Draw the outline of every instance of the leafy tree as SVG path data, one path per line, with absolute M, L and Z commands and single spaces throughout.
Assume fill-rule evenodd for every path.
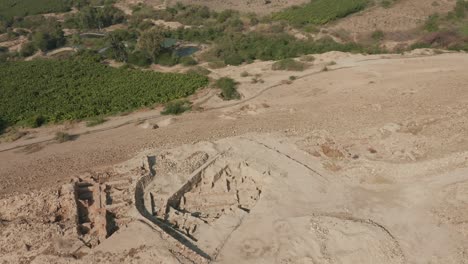
M 115 24 L 123 22 L 125 17 L 122 11 L 110 5 L 107 5 L 102 8 L 87 6 L 81 9 L 79 13 L 73 15 L 68 17 L 65 22 L 66 26 L 73 27 L 83 29 L 100 29 Z
M 158 27 L 143 32 L 138 41 L 138 45 L 140 49 L 148 54 L 153 61 L 156 61 L 162 49 L 162 44 L 165 38 L 164 33 L 162 29 Z
M 32 38 L 32 43 L 39 49 L 43 51 L 48 51 L 60 47 L 64 45 L 66 41 L 63 30 L 62 30 L 60 25 L 56 21 L 46 20 L 48 21 L 35 32 L 33 33 Z
M 7 126 L 7 122 L 0 116 L 0 135 L 2 134 Z
M 109 44 L 110 45 L 109 50 L 111 53 L 111 57 L 116 60 L 122 62 L 126 62 L 128 59 L 128 55 L 126 45 L 124 42 L 124 37 L 121 35 L 117 33 L 110 33 L 106 37 Z
M 162 115 L 179 115 L 191 109 L 191 104 L 189 101 L 185 100 L 175 100 L 177 101 L 172 101 L 166 104 L 165 108 L 161 112 Z

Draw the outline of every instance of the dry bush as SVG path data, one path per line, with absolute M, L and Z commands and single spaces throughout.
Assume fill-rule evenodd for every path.
M 418 42 L 421 46 L 434 47 L 441 47 L 448 48 L 463 44 L 467 42 L 468 38 L 460 36 L 460 35 L 453 31 L 443 31 L 441 32 L 436 32 L 430 33 L 421 38 Z
M 57 142 L 61 143 L 73 140 L 74 138 L 73 136 L 65 132 L 58 132 L 55 134 L 55 138 L 54 138 Z
M 286 59 L 275 62 L 272 66 L 272 69 L 275 70 L 297 71 L 302 71 L 306 69 L 307 67 L 307 65 L 301 62 L 299 62 L 293 59 Z

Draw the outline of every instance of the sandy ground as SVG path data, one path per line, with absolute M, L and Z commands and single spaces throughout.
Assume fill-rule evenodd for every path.
M 9 48 L 7 49 L 11 52 L 15 52 L 20 50 L 23 44 L 27 42 L 27 37 L 23 36 L 21 36 L 13 40 L 6 41 L 0 42 L 0 47 Z M 6 36 L 6 32 L 5 34 L 1 35 L 2 36 Z
M 130 15 L 132 14 L 132 7 L 136 6 L 139 4 L 144 4 L 150 6 L 151 6 L 156 9 L 162 9 L 166 8 L 166 1 L 168 0 L 121 0 L 116 3 L 115 2 L 114 6 L 122 10 L 125 14 Z
M 199 111 L 175 117 L 161 117 L 154 111 L 141 112 L 114 119 L 85 133 L 80 126 L 70 129 L 81 135 L 76 140 L 60 144 L 50 141 L 0 152 L 0 263 L 248 263 L 468 263 L 468 95 L 467 54 L 455 53 L 433 55 L 427 50 L 411 54 L 362 56 L 334 52 L 318 56 L 304 72 L 271 71 L 271 62 L 258 62 L 248 65 L 215 70 L 212 77 L 229 75 L 239 81 L 243 100 L 225 103 L 210 90 L 203 91 L 198 101 Z M 36 140 L 46 139 L 55 128 L 36 130 Z M 17 142 L 0 144 L 5 149 L 32 139 L 22 139 Z M 129 122 L 143 116 L 151 117 L 145 122 Z M 255 74 L 262 82 L 251 82 Z M 288 82 L 289 76 L 297 76 L 296 80 Z M 246 70 L 250 77 L 239 77 Z

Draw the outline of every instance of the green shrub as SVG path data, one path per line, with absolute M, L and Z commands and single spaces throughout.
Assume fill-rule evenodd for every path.
M 206 76 L 210 74 L 211 72 L 211 71 L 205 68 L 200 66 L 195 66 L 197 67 L 193 67 L 186 72 L 188 74 L 196 74 Z
M 186 66 L 190 66 L 197 65 L 198 63 L 193 57 L 189 56 L 185 57 L 180 58 L 180 61 L 182 65 Z
M 316 33 L 320 32 L 320 29 L 315 25 L 309 24 L 307 25 L 306 25 L 302 28 L 305 32 L 312 33 Z
M 384 0 L 381 2 L 381 6 L 385 8 L 387 8 L 391 7 L 391 6 L 393 3 L 393 1 L 389 0 Z
M 178 115 L 191 109 L 191 104 L 189 101 L 185 100 L 175 100 L 177 101 L 173 101 L 166 104 L 165 107 L 161 113 L 163 115 Z
M 179 63 L 179 57 L 178 57 L 174 54 L 168 52 L 164 52 L 158 56 L 155 63 L 160 64 L 158 65 L 166 66 L 170 67 L 175 65 Z
M 230 54 L 228 55 L 224 58 L 224 62 L 226 65 L 230 65 L 237 66 L 243 63 L 244 61 L 244 60 L 239 54 L 233 53 L 235 54 Z
M 134 52 L 129 54 L 128 57 L 128 63 L 142 67 L 146 67 L 150 65 L 151 65 L 151 61 L 150 57 L 144 52 L 138 50 Z
M 427 48 L 431 48 L 431 44 L 429 43 L 419 42 L 417 42 L 415 43 L 410 46 L 410 50 L 417 49 Z
M 384 36 L 384 32 L 380 30 L 377 30 L 373 32 L 372 31 L 371 38 L 376 41 L 380 41 L 383 40 Z
M 96 51 L 94 50 L 84 49 L 80 49 L 75 55 L 75 59 L 82 61 L 90 62 L 93 63 L 100 62 L 104 59 L 103 56 Z
M 247 72 L 245 71 L 241 73 L 240 76 L 243 77 L 248 77 L 250 74 Z
M 275 62 L 272 66 L 272 69 L 275 70 L 297 71 L 303 71 L 306 67 L 306 65 L 304 63 L 296 61 L 297 60 L 291 59 L 286 59 Z
M 26 127 L 35 128 L 39 127 L 46 123 L 47 121 L 45 117 L 41 115 L 33 114 L 33 115 L 18 122 L 19 125 L 22 126 Z
M 435 32 L 439 30 L 439 18 L 438 14 L 434 14 L 430 16 L 429 16 L 424 25 L 425 29 L 426 30 L 430 32 Z
M 251 83 L 253 84 L 260 83 L 264 83 L 264 80 L 260 78 L 262 76 L 258 74 L 257 74 L 251 79 Z
M 208 63 L 208 67 L 212 69 L 217 69 L 221 68 L 226 67 L 226 64 L 222 61 L 213 61 Z
M 454 9 L 455 16 L 458 18 L 463 18 L 465 17 L 465 13 L 468 6 L 468 3 L 463 0 L 457 0 L 456 5 Z
M 468 23 L 463 25 L 458 29 L 460 30 L 458 30 L 461 35 L 465 37 L 468 37 Z
M 302 56 L 300 59 L 300 61 L 307 62 L 311 62 L 315 61 L 315 57 L 312 55 L 304 55 L 306 56 Z
M 217 88 L 221 89 L 221 97 L 225 100 L 227 100 L 240 99 L 240 95 L 237 91 L 237 87 L 236 89 L 237 83 L 232 79 L 227 77 L 223 77 L 223 78 L 218 79 L 215 84 Z

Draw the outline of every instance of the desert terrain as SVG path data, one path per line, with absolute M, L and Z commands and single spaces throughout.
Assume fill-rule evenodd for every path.
M 69 64 L 78 72 L 56 71 L 39 76 L 24 74 L 39 82 L 50 77 L 55 87 L 46 86 L 50 99 L 42 104 L 65 98 L 72 91 L 89 87 L 92 93 L 103 89 L 105 80 L 116 86 L 128 79 L 137 80 L 124 89 L 135 92 L 126 100 L 118 101 L 121 90 L 107 90 L 95 111 L 124 105 L 131 100 L 137 107 L 91 116 L 75 118 L 71 107 L 64 110 L 48 104 L 56 119 L 46 120 L 35 126 L 24 125 L 29 110 L 39 105 L 30 104 L 40 92 L 32 93 L 0 78 L 0 91 L 26 106 L 10 105 L 20 117 L 0 112 L 0 263 L 42 264 L 49 263 L 182 263 L 375 264 L 468 264 L 468 47 L 468 2 L 451 0 L 422 0 L 368 1 L 366 7 L 341 13 L 340 9 L 322 5 L 331 17 L 323 23 L 301 22 L 274 19 L 276 13 L 289 7 L 307 4 L 310 0 L 139 0 L 93 1 L 66 10 L 14 18 L 4 24 L 0 13 L 0 66 L 34 62 L 67 62 L 95 60 L 90 71 L 83 71 L 79 64 Z M 206 77 L 206 83 L 188 92 L 182 89 L 186 82 L 162 84 L 151 104 L 139 104 L 137 87 L 154 88 L 150 74 L 174 74 L 174 82 L 186 75 Z M 43 39 L 39 37 L 57 34 L 64 43 L 44 50 L 37 46 Z M 233 81 L 234 97 L 226 98 L 218 81 L 226 78 Z M 83 92 L 65 103 L 86 109 L 89 98 Z M 191 106 L 180 112 L 163 114 L 172 102 L 186 102 Z M 150 40 L 160 53 L 149 54 L 141 40 L 154 32 Z M 187 46 L 196 50 L 183 58 L 174 54 Z M 97 23 L 82 24 L 94 14 Z M 98 18 L 112 22 L 102 28 Z M 99 79 L 95 76 L 111 76 L 115 79 Z M 138 79 L 136 74 L 148 74 L 145 79 Z M 282 63 L 288 63 L 284 69 L 276 68 Z M 98 80 L 86 87 L 88 79 Z M 164 93 L 180 89 L 180 94 Z M 5 116 L 15 121 L 3 123 Z M 166 40 L 176 43 L 163 47 Z M 49 32 L 48 22 L 56 31 Z M 35 28 L 42 22 L 46 28 Z M 314 16 L 322 15 L 309 9 Z
M 267 61 L 213 70 L 212 76 L 228 76 L 238 81 L 242 99 L 234 102 L 223 101 L 211 90 L 202 90 L 192 98 L 197 107 L 194 111 L 175 117 L 160 116 L 157 110 L 143 111 L 115 118 L 93 129 L 75 124 L 34 129 L 36 138 L 0 144 L 0 263 L 455 263 L 468 263 L 468 95 L 467 54 L 429 50 L 417 50 L 406 54 L 365 55 L 331 52 L 316 56 L 303 72 L 271 71 L 271 62 Z M 77 136 L 74 140 L 59 144 L 49 138 L 55 131 L 64 129 Z M 258 76 L 263 82 L 252 83 L 249 77 L 242 77 L 243 72 Z

